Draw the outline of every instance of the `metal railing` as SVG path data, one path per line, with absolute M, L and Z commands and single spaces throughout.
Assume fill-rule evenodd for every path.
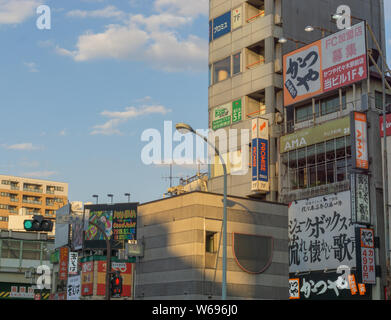
M 263 9 L 261 12 L 256 15 L 247 19 L 246 22 L 249 23 L 258 18 L 265 15 L 265 11 Z

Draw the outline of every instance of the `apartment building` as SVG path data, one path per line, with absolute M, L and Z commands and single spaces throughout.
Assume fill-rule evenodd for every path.
M 0 229 L 8 229 L 9 216 L 14 215 L 41 215 L 46 218 L 55 220 L 55 211 L 62 207 L 68 202 L 68 184 L 66 183 L 42 180 L 26 178 L 4 175 L 0 175 Z

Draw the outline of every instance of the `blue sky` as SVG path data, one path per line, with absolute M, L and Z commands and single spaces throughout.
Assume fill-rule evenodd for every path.
M 139 157 L 145 144 L 140 138 L 144 129 L 153 128 L 163 131 L 164 120 L 189 123 L 195 128 L 207 128 L 208 82 L 208 0 L 45 0 L 0 0 L 0 39 L 3 47 L 0 53 L 0 108 L 2 116 L 0 142 L 0 173 L 66 182 L 69 183 L 69 200 L 93 201 L 92 194 L 100 194 L 100 202 L 108 202 L 107 193 L 113 193 L 115 202 L 126 201 L 124 193 L 131 192 L 133 201 L 144 202 L 161 198 L 170 183 L 161 177 L 169 175 L 169 167 L 144 165 Z M 51 30 L 39 30 L 36 26 L 37 18 L 36 9 L 41 3 L 51 7 Z M 175 166 L 173 176 L 188 176 L 195 173 L 195 168 Z M 386 0 L 386 12 L 391 13 L 391 1 Z M 391 21 L 387 18 L 387 31 L 391 30 Z M 388 40 L 388 53 L 391 47 L 391 40 Z

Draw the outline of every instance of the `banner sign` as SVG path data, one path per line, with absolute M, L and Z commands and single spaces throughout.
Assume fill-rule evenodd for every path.
M 288 54 L 284 55 L 284 67 L 283 71 L 284 79 L 284 105 L 288 106 L 303 100 L 309 99 L 317 95 L 346 86 L 359 81 L 366 79 L 368 74 L 367 69 L 366 32 L 365 22 L 361 22 L 348 29 L 343 30 L 303 47 Z
M 356 112 L 352 112 L 351 115 L 352 137 L 351 142 L 352 140 L 352 152 L 353 160 L 352 167 L 358 169 L 369 170 L 368 150 L 367 129 L 367 117 L 365 113 Z
M 357 262 L 358 278 L 362 283 L 375 285 L 376 283 L 375 253 L 374 236 L 374 230 L 366 228 L 356 228 L 357 250 Z
M 132 289 L 131 291 L 132 285 L 132 263 L 124 262 L 112 262 L 112 266 L 111 271 L 119 271 L 123 281 L 121 297 L 132 297 Z M 96 261 L 97 267 L 97 288 L 96 295 L 105 296 L 106 272 L 106 265 L 107 265 L 106 261 Z
M 351 271 L 350 277 L 347 275 L 343 275 L 336 272 L 325 273 L 323 272 L 311 272 L 310 274 L 300 275 L 290 274 L 291 278 L 289 280 L 289 299 L 312 300 L 367 300 L 371 299 L 371 290 L 370 286 L 364 286 L 366 284 L 356 283 L 355 279 L 356 271 Z M 349 278 L 346 280 L 343 278 L 345 277 Z
M 391 114 L 387 114 L 386 117 L 386 132 L 387 136 L 391 136 Z M 383 120 L 383 116 L 380 116 L 380 120 L 379 118 L 380 124 L 379 122 L 380 128 L 380 134 L 383 139 L 384 136 L 384 130 L 383 125 L 384 127 Z
M 136 232 L 137 214 L 137 206 L 133 209 L 121 210 L 114 210 L 113 215 L 112 238 L 114 240 L 136 240 L 137 238 Z
M 60 250 L 59 269 L 59 280 L 66 280 L 68 275 L 68 254 L 69 250 L 68 247 L 61 247 Z
M 224 35 L 230 32 L 231 32 L 231 11 L 228 12 L 218 17 L 213 20 L 213 39 L 211 40 L 215 40 Z
M 290 272 L 304 272 L 330 269 L 328 270 L 336 269 L 341 265 L 345 265 L 353 269 L 356 264 L 355 235 L 354 226 L 351 219 L 350 196 L 350 191 L 340 193 L 327 195 L 299 201 L 295 201 L 290 204 L 288 209 L 289 221 L 288 227 L 289 233 L 289 268 Z
M 86 262 L 81 263 L 81 294 L 82 296 L 86 296 L 93 295 L 93 283 L 94 265 L 94 261 L 90 261 Z
M 232 30 L 236 29 L 242 26 L 242 20 L 243 22 L 242 15 L 242 6 L 239 7 L 232 10 Z
M 230 103 L 228 103 L 213 109 L 212 128 L 213 130 L 217 130 L 224 127 L 229 126 L 233 123 L 241 122 L 242 118 L 242 100 L 240 99 Z
M 78 253 L 76 252 L 69 252 L 69 256 L 68 271 L 68 275 L 77 275 L 78 273 Z
M 81 288 L 80 276 L 73 276 L 68 278 L 67 289 L 67 300 L 80 300 Z
M 112 249 L 123 249 L 124 247 L 123 241 L 126 240 L 133 241 L 137 240 L 137 213 L 138 203 L 122 203 L 124 204 L 102 205 L 85 205 L 86 212 L 89 211 L 89 221 L 100 226 L 100 229 L 104 230 L 106 235 L 111 243 Z M 99 248 L 106 249 L 106 243 L 104 235 L 100 230 L 90 223 L 85 231 L 85 248 Z
M 269 150 L 268 152 L 269 144 L 269 125 L 268 120 L 259 118 L 257 118 L 252 120 L 252 151 L 251 155 L 252 161 L 252 191 L 270 191 L 269 180 Z
M 292 134 L 287 135 L 280 137 L 280 152 L 283 153 L 313 145 L 321 142 L 341 137 L 350 135 L 350 120 L 349 116 L 344 118 L 338 119 L 333 121 L 329 121 L 323 124 L 310 128 L 300 130 Z
M 351 198 L 352 220 L 354 223 L 367 224 L 367 225 L 371 224 L 370 206 L 369 187 L 369 176 L 361 174 L 351 173 Z

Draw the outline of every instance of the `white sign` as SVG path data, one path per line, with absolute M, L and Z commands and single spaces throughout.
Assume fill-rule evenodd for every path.
M 78 273 L 78 253 L 76 252 L 70 252 L 69 255 L 68 272 L 69 275 L 77 275 Z
M 80 300 L 81 284 L 81 277 L 79 276 L 75 276 L 71 277 L 68 277 L 67 290 L 67 300 Z
M 354 226 L 351 219 L 350 196 L 350 191 L 340 193 L 327 195 L 300 201 L 291 202 L 289 209 L 289 264 L 291 273 L 296 272 L 313 271 L 329 269 L 336 269 L 341 265 L 346 265 L 352 268 L 356 266 L 355 235 Z
M 368 284 L 376 284 L 375 260 L 374 239 L 374 233 L 373 229 L 360 228 L 361 255 L 361 266 L 362 282 Z
M 243 22 L 242 13 L 242 6 L 239 7 L 232 10 L 232 30 L 233 30 L 242 26 L 242 20 Z

